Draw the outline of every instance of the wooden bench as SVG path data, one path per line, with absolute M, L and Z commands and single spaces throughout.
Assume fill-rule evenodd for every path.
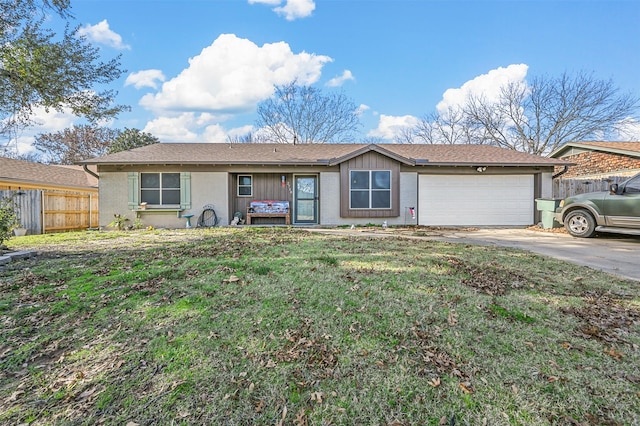
M 247 225 L 252 225 L 252 218 L 284 218 L 286 225 L 290 225 L 289 201 L 267 200 L 253 200 L 247 209 L 246 220 Z

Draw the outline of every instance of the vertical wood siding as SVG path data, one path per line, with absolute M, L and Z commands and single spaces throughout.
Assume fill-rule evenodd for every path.
M 400 201 L 399 193 L 400 175 L 400 165 L 397 161 L 390 158 L 374 152 L 369 152 L 341 164 L 340 192 L 340 209 L 342 217 L 376 218 L 391 217 L 397 217 L 401 214 L 399 205 Z M 373 209 L 353 210 L 349 208 L 350 203 L 349 182 L 351 170 L 391 170 L 391 209 Z
M 231 187 L 229 192 L 232 194 L 231 213 L 240 212 L 244 219 L 251 200 L 268 200 L 289 201 L 291 207 L 293 204 L 293 175 L 290 173 L 241 173 L 239 174 L 233 174 L 230 180 Z M 237 184 L 239 175 L 252 175 L 253 192 L 252 196 L 238 196 Z M 279 218 L 257 218 L 251 223 L 280 223 L 283 221 Z M 281 182 L 281 176 L 285 176 L 285 187 L 283 188 Z

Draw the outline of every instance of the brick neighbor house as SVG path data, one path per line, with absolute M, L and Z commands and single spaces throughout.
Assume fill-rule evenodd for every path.
M 618 183 L 640 173 L 640 142 L 591 142 L 575 142 L 567 143 L 550 154 L 551 158 L 560 159 L 573 164 L 569 166 L 555 167 L 553 185 L 553 197 L 561 198 L 587 192 L 607 190 L 612 183 Z
M 563 179 L 599 179 L 611 176 L 632 176 L 640 172 L 640 142 L 572 142 L 564 145 L 548 155 L 552 158 L 562 159 L 575 164 L 569 167 L 567 171 L 561 175 Z M 562 167 L 556 169 L 557 173 L 562 171 Z

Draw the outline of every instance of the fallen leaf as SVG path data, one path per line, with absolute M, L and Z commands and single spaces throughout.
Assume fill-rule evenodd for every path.
M 306 412 L 305 408 L 301 408 L 296 415 L 295 419 L 294 420 L 294 424 L 297 426 L 304 426 L 308 425 L 308 422 L 306 416 Z
M 469 394 L 473 393 L 474 392 L 472 388 L 472 386 L 470 382 L 461 382 L 459 385 L 463 392 Z
M 612 347 L 611 349 L 607 350 L 606 349 L 604 350 L 605 354 L 606 354 L 617 360 L 619 360 L 623 358 L 624 356 L 625 355 L 620 352 L 618 352 Z
M 441 382 L 441 381 L 440 377 L 434 377 L 436 378 L 432 378 L 429 384 L 433 387 L 437 387 L 440 386 Z
M 240 281 L 240 278 L 238 276 L 232 275 L 227 279 L 224 279 L 223 282 L 227 283 L 231 283 Z
M 322 404 L 324 394 L 321 392 L 312 392 L 311 395 L 311 401 L 315 401 L 318 404 Z
M 448 316 L 448 324 L 452 326 L 456 325 L 458 321 L 457 318 L 457 314 L 452 310 L 450 310 Z

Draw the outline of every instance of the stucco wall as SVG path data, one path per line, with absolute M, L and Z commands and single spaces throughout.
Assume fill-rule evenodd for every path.
M 195 224 L 197 218 L 202 212 L 204 205 L 212 204 L 219 219 L 219 226 L 228 225 L 231 219 L 229 211 L 229 175 L 225 172 L 191 172 L 191 191 L 192 197 L 191 210 L 183 214 L 194 214 L 194 218 L 193 223 Z
M 152 226 L 156 228 L 178 228 L 185 227 L 187 221 L 181 216 L 187 214 L 194 214 L 191 222 L 194 226 L 205 205 L 212 204 L 220 221 L 218 225 L 228 225 L 229 221 L 228 174 L 224 172 L 191 172 L 191 209 L 183 211 L 180 215 L 176 212 L 160 212 L 150 209 L 139 213 L 142 226 Z M 100 214 L 99 219 L 100 227 L 106 228 L 113 219 L 115 214 L 122 214 L 129 218 L 129 224 L 134 224 L 136 217 L 136 213 L 128 209 L 128 172 L 100 172 Z
M 104 229 L 114 220 L 114 214 L 119 214 L 127 216 L 132 224 L 135 219 L 135 214 L 128 209 L 128 199 L 127 188 L 128 182 L 127 173 L 119 172 L 101 172 L 99 183 L 99 195 L 100 199 L 99 212 L 99 226 Z
M 541 186 L 541 198 L 553 198 L 553 181 L 552 179 L 553 173 L 542 173 Z
M 411 172 L 401 172 L 400 177 L 400 217 L 372 218 L 344 218 L 340 216 L 340 172 L 326 172 L 320 174 L 320 224 L 326 226 L 349 225 L 365 225 L 370 223 L 379 224 L 386 220 L 388 225 L 403 225 L 415 224 L 416 220 L 412 218 L 408 207 L 417 207 L 417 173 Z

